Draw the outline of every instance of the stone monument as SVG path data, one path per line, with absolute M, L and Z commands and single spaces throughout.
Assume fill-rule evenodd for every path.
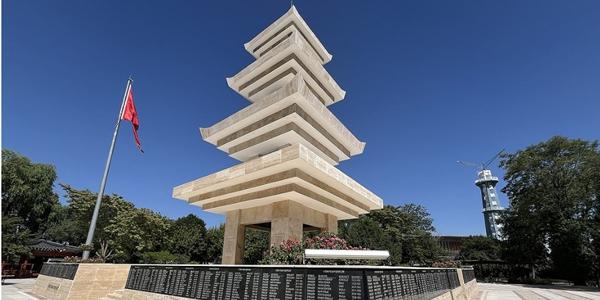
M 257 60 L 232 77 L 226 79 L 229 87 L 250 101 L 250 105 L 208 128 L 200 128 L 202 138 L 243 163 L 175 187 L 173 197 L 201 207 L 205 211 L 226 215 L 222 264 L 240 264 L 243 258 L 245 227 L 253 227 L 271 231 L 270 243 L 275 246 L 288 239 L 301 240 L 305 230 L 317 230 L 337 233 L 338 220 L 352 219 L 384 206 L 381 199 L 335 167 L 340 162 L 363 152 L 365 144 L 357 139 L 326 107 L 344 99 L 345 93 L 323 66 L 333 58 L 313 33 L 296 9 L 292 8 L 244 46 Z
M 469 299 L 478 293 L 473 269 L 412 268 L 380 266 L 239 266 L 243 256 L 245 227 L 254 227 L 271 231 L 271 244 L 275 245 L 287 239 L 301 239 L 305 230 L 337 231 L 338 220 L 355 218 L 372 210 L 382 208 L 382 200 L 335 167 L 338 163 L 362 152 L 365 146 L 326 107 L 344 98 L 344 92 L 322 66 L 332 58 L 293 6 L 287 13 L 244 46 L 257 60 L 228 81 L 229 86 L 251 102 L 249 106 L 208 128 L 200 129 L 203 138 L 242 162 L 232 167 L 174 188 L 173 196 L 198 206 L 207 211 L 226 215 L 222 262 L 226 265 L 87 264 L 45 263 L 32 290 L 34 294 L 50 299 L 179 299 L 188 298 L 205 299 Z

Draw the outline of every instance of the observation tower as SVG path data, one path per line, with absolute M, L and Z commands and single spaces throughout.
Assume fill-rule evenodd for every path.
M 495 187 L 498 182 L 498 178 L 492 175 L 491 170 L 487 168 L 506 150 L 503 149 L 485 163 L 478 164 L 466 161 L 456 161 L 459 163 L 468 167 L 475 167 L 479 169 L 475 183 L 475 185 L 480 188 L 485 226 L 487 236 L 496 239 L 501 239 L 501 234 L 500 230 L 502 226 L 499 222 L 500 213 L 505 209 L 500 206 L 499 199 Z
M 478 178 L 474 183 L 480 188 L 481 192 L 484 219 L 485 223 L 486 235 L 495 239 L 500 239 L 500 230 L 502 225 L 497 222 L 503 209 L 500 205 L 495 186 L 498 182 L 498 178 L 492 175 L 491 170 L 485 169 L 478 172 Z

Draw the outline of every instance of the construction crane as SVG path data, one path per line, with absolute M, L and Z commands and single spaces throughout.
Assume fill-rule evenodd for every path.
M 490 159 L 487 162 L 478 164 L 476 163 L 465 161 L 460 160 L 456 162 L 458 163 L 468 167 L 474 167 L 479 168 L 480 171 L 485 169 L 498 158 L 501 154 L 505 152 L 505 149 L 503 149 L 495 155 Z
M 487 168 L 506 150 L 503 149 L 486 162 L 478 164 L 465 161 L 458 161 L 456 162 L 468 167 L 474 167 L 478 168 L 477 179 L 474 184 L 480 188 L 482 201 L 486 233 L 487 236 L 496 239 L 501 239 L 500 231 L 502 226 L 498 221 L 500 214 L 504 209 L 500 204 L 498 196 L 495 187 L 498 182 L 498 178 L 492 175 L 491 171 Z

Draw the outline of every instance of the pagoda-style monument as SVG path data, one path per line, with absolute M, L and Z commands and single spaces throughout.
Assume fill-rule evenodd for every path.
M 346 94 L 322 66 L 332 58 L 293 6 L 289 11 L 246 44 L 244 48 L 257 59 L 233 77 L 227 79 L 228 85 L 252 104 L 208 128 L 201 128 L 202 138 L 243 163 L 175 187 L 172 194 L 174 198 L 182 199 L 207 211 L 225 215 L 226 219 L 222 264 L 238 264 L 242 262 L 245 226 L 271 230 L 271 245 L 277 245 L 287 239 L 302 240 L 303 230 L 319 230 L 337 233 L 338 220 L 353 219 L 372 210 L 383 208 L 381 199 L 335 167 L 340 162 L 363 152 L 365 144 L 357 139 L 326 107 L 342 100 Z

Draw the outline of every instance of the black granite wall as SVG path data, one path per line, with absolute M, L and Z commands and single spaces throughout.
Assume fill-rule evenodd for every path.
M 51 263 L 44 263 L 41 270 L 39 274 L 48 276 L 61 278 L 73 280 L 78 268 L 78 264 Z
M 459 286 L 458 276 L 456 269 L 369 268 L 358 268 L 286 266 L 277 267 L 245 266 L 201 266 L 151 265 L 132 265 L 126 285 L 128 289 L 199 299 L 307 299 L 408 299 L 412 300 L 431 299 Z

